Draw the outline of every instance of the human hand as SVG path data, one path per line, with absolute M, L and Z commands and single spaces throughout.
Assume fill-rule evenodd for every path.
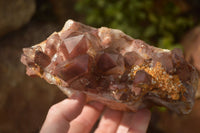
M 54 105 L 50 108 L 45 121 L 41 129 L 40 133 L 89 133 L 96 122 L 101 115 L 102 113 L 102 116 L 98 126 L 94 132 L 97 133 L 128 133 L 145 133 L 148 127 L 151 115 L 149 110 L 145 109 L 139 111 L 135 113 L 131 112 L 126 112 L 118 111 L 107 108 L 104 109 L 104 105 L 100 103 L 96 102 L 92 102 L 86 105 L 85 104 L 86 100 L 86 96 L 84 94 L 78 93 L 69 98 L 62 101 L 61 102 Z

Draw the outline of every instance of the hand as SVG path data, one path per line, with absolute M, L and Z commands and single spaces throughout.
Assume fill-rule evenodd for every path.
M 96 122 L 101 115 L 102 113 L 102 116 L 98 126 L 95 131 L 95 133 L 116 133 L 114 132 L 121 133 L 145 133 L 148 127 L 151 115 L 149 110 L 145 109 L 139 111 L 135 113 L 131 112 L 126 112 L 118 111 L 107 108 L 104 109 L 104 105 L 101 104 L 97 102 L 92 102 L 86 105 L 85 104 L 86 100 L 86 96 L 83 94 L 75 94 L 75 95 L 56 104 L 51 107 L 48 113 L 45 121 L 41 129 L 40 133 L 89 133 Z

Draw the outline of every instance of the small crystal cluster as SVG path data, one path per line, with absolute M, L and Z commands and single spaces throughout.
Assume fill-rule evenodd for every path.
M 54 33 L 46 40 L 30 48 L 24 48 L 21 60 L 27 67 L 27 75 L 32 76 L 37 75 L 44 79 L 51 84 L 55 84 L 68 95 L 69 95 L 75 91 L 80 91 L 86 93 L 89 100 L 96 100 L 105 104 L 114 109 L 123 110 L 130 110 L 135 111 L 141 108 L 148 107 L 153 104 L 164 106 L 178 113 L 186 114 L 190 112 L 194 103 L 194 97 L 198 81 L 198 76 L 194 68 L 184 60 L 182 52 L 177 49 L 171 51 L 154 47 L 147 44 L 140 40 L 134 39 L 119 30 L 103 27 L 98 29 L 81 24 L 72 20 L 68 20 L 62 30 Z
M 171 75 L 167 73 L 160 62 L 159 63 L 158 61 L 154 67 L 149 67 L 149 65 L 141 66 L 142 67 L 137 66 L 133 67 L 131 71 L 131 78 L 134 79 L 136 74 L 139 70 L 143 70 L 148 73 L 148 74 L 152 76 L 151 81 L 151 85 L 148 85 L 147 87 L 151 92 L 156 93 L 157 93 L 157 96 L 159 92 L 160 97 L 164 97 L 169 100 L 179 100 L 180 96 L 180 93 L 183 94 L 185 90 L 185 88 L 181 82 L 178 76 L 176 75 Z M 183 101 L 186 99 L 182 95 Z

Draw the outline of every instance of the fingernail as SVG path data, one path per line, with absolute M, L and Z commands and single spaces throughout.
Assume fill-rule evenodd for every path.
M 139 110 L 139 111 L 135 113 L 134 117 L 131 119 L 135 119 L 133 120 L 138 122 L 136 124 L 135 122 L 135 127 L 134 127 L 137 131 L 142 132 L 146 132 L 148 127 L 151 116 L 151 114 L 149 110 L 147 109 L 143 109 Z
M 90 101 L 88 104 L 88 105 L 93 107 L 99 111 L 100 111 L 104 108 L 104 104 L 100 103 L 96 101 Z

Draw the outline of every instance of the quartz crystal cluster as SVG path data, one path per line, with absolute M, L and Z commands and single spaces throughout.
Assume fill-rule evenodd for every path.
M 151 46 L 140 40 L 132 38 L 121 31 L 116 29 L 112 29 L 104 27 L 98 28 L 91 27 L 72 20 L 68 20 L 63 28 L 60 32 L 56 32 L 51 35 L 44 41 L 36 45 L 29 48 L 24 48 L 21 58 L 22 63 L 26 65 L 27 73 L 30 76 L 39 76 L 51 84 L 57 85 L 62 91 L 68 95 L 72 94 L 75 91 L 80 91 L 86 94 L 89 100 L 94 100 L 99 101 L 114 109 L 121 110 L 127 110 L 136 111 L 139 109 L 156 105 L 164 106 L 177 113 L 186 114 L 191 111 L 194 103 L 194 98 L 198 83 L 198 75 L 194 67 L 185 61 L 181 50 L 177 49 L 171 50 L 162 49 Z

